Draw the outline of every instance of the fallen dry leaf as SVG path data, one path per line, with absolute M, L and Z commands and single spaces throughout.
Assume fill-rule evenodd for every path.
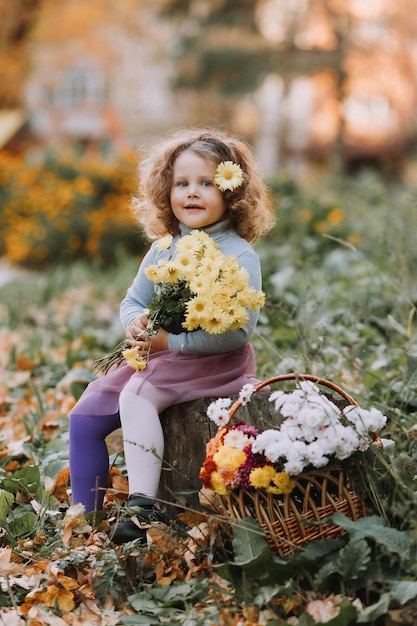
M 63 522 L 63 528 L 62 541 L 65 546 L 68 546 L 71 538 L 73 534 L 77 535 L 81 534 L 92 533 L 92 528 L 85 518 L 84 514 L 85 508 L 82 504 L 78 503 L 70 506 L 65 515 Z
M 0 549 L 0 576 L 7 577 L 13 575 L 23 574 L 25 570 L 22 566 L 16 563 L 11 561 L 12 551 L 10 547 L 5 547 Z
M 64 614 L 69 613 L 75 606 L 73 590 L 78 589 L 78 583 L 72 578 L 62 575 L 58 575 L 55 580 L 46 582 L 44 588 L 29 592 L 26 597 L 21 609 L 23 614 L 28 614 L 32 606 L 39 604 L 52 608 L 57 609 Z

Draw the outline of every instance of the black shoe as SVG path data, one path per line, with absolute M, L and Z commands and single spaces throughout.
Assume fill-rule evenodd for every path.
M 122 519 L 118 521 L 113 532 L 110 536 L 111 541 L 119 545 L 129 541 L 139 540 L 140 543 L 146 543 L 146 534 L 148 529 L 152 523 L 164 521 L 164 516 L 157 503 L 156 500 L 143 496 L 133 494 L 128 498 Z

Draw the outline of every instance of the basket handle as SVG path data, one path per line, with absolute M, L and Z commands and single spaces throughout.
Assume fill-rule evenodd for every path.
M 318 377 L 314 375 L 306 374 L 291 373 L 272 377 L 260 382 L 254 386 L 254 393 L 258 392 L 261 389 L 274 383 L 295 380 L 295 381 L 304 380 L 310 381 L 322 386 L 326 387 L 338 393 L 343 398 L 347 400 L 351 405 L 358 406 L 358 402 L 341 388 L 334 383 L 323 378 Z M 229 419 L 232 419 L 238 409 L 243 403 L 242 399 L 238 398 L 232 405 L 229 410 Z M 377 432 L 371 432 L 373 443 L 378 447 L 382 448 L 383 446 L 382 442 Z

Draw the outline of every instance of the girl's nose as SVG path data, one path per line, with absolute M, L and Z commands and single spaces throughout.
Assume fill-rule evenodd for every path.
M 197 196 L 199 192 L 198 191 L 198 186 L 194 184 L 190 184 L 188 188 L 188 196 Z

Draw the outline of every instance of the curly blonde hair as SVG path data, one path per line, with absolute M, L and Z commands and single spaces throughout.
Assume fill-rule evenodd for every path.
M 243 184 L 233 191 L 223 191 L 227 214 L 232 226 L 241 237 L 251 243 L 270 230 L 274 223 L 274 211 L 270 196 L 250 150 L 244 141 L 221 130 L 208 128 L 202 129 L 185 129 L 174 132 L 171 136 L 157 144 L 149 156 L 139 164 L 139 187 L 138 194 L 132 201 L 132 207 L 134 212 L 149 238 L 154 239 L 170 234 L 175 235 L 180 232 L 179 223 L 171 208 L 170 199 L 173 165 L 178 156 L 186 150 L 190 150 L 201 157 L 207 159 L 216 166 L 223 161 L 233 161 L 243 169 Z

